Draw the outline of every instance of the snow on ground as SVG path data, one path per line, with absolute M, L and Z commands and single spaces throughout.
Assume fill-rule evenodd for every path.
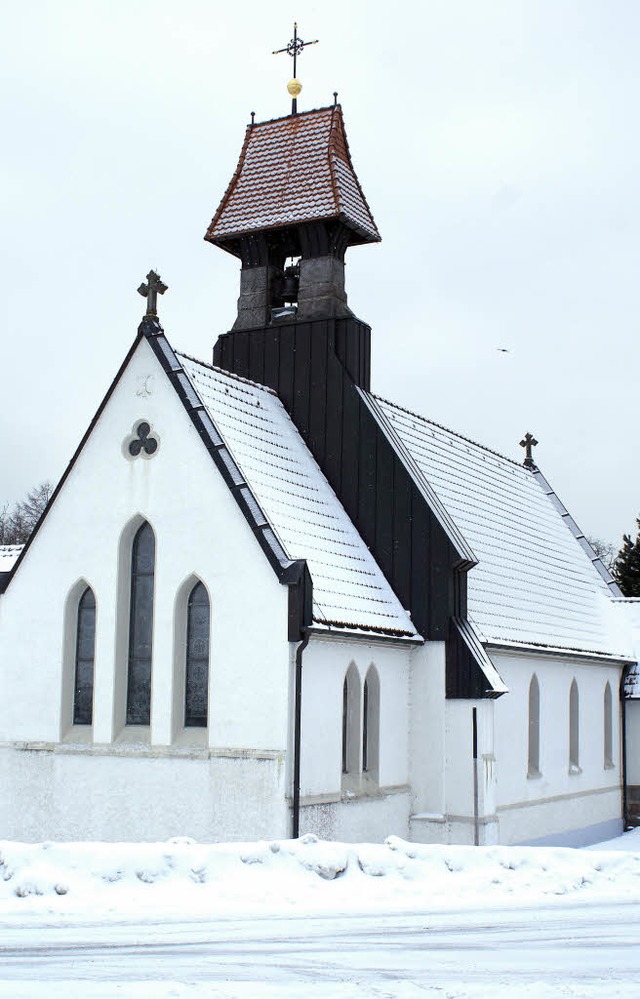
M 97 999 L 120 996 L 136 999 L 323 997 L 342 999 L 424 996 L 478 997 L 514 995 L 528 999 L 540 996 L 637 996 L 640 992 L 640 830 L 585 851 L 560 848 L 423 846 L 391 837 L 383 844 L 346 844 L 320 841 L 310 835 L 296 841 L 203 845 L 181 837 L 165 843 L 0 843 L 0 998 Z
M 0 842 L 0 914 L 11 912 L 94 913 L 97 904 L 107 913 L 162 912 L 173 915 L 183 910 L 196 914 L 256 912 L 363 911 L 373 906 L 391 910 L 458 905 L 531 903 L 555 897 L 623 898 L 640 902 L 640 830 L 585 852 L 568 848 L 431 846 L 409 843 L 391 835 L 384 844 L 350 844 L 322 841 L 310 834 L 296 840 L 234 844 L 199 844 L 187 838 L 176 838 L 164 843 L 28 843 Z

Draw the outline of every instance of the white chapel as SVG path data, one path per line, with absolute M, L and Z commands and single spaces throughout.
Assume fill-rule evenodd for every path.
M 151 271 L 144 285 L 148 313 L 26 547 L 0 550 L 0 839 L 160 840 L 184 834 L 202 841 L 284 838 L 310 832 L 326 838 L 377 841 L 391 834 L 422 843 L 512 843 L 581 845 L 620 833 L 640 780 L 640 720 L 634 633 L 631 626 L 638 607 L 624 598 L 534 461 L 529 434 L 522 465 L 374 394 L 371 328 L 349 310 L 344 255 L 381 238 L 351 162 L 341 105 L 249 124 L 235 171 L 205 238 L 240 261 L 239 311 L 230 331 L 218 336 L 211 363 L 182 353 L 158 317 L 162 280 Z

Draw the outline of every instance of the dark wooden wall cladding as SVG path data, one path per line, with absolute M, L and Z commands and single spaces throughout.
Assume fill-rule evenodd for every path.
M 370 389 L 370 327 L 353 317 L 276 324 L 264 329 L 234 331 L 219 337 L 213 352 L 214 365 L 274 388 L 306 443 L 405 608 L 410 609 L 415 626 L 426 639 L 446 640 L 450 616 L 456 612 L 456 586 L 465 585 L 465 577 L 453 571 L 459 556 L 356 388 Z
M 404 607 L 409 609 L 416 627 L 425 638 L 444 640 L 448 636 L 448 620 L 460 604 L 455 589 L 465 585 L 465 577 L 453 571 L 459 555 L 355 387 L 370 388 L 371 328 L 354 317 L 287 322 L 262 329 L 233 331 L 220 337 L 213 350 L 213 364 L 274 389 Z
M 446 648 L 446 698 L 451 699 L 481 699 L 493 695 L 489 688 L 488 682 L 478 662 L 464 640 L 455 619 L 451 618 L 448 625 L 448 634 Z

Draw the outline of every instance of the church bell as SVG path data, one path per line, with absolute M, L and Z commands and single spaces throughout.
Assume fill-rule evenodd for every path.
M 284 272 L 284 278 L 282 288 L 282 297 L 284 301 L 290 303 L 297 302 L 299 290 L 299 263 L 286 268 Z

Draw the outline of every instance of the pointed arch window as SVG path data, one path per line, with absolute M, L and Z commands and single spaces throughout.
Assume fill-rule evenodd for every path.
M 604 689 L 603 709 L 604 715 L 603 722 L 604 744 L 604 767 L 609 769 L 614 767 L 613 752 L 613 708 L 611 687 L 608 681 Z
M 368 671 L 363 686 L 363 720 L 362 743 L 362 766 L 363 772 L 376 779 L 378 775 L 379 755 L 380 686 L 378 673 L 375 667 L 371 666 Z
M 528 704 L 528 777 L 534 777 L 540 776 L 540 692 L 538 678 L 534 673 L 530 682 Z
M 131 725 L 150 725 L 153 612 L 155 554 L 155 539 L 153 531 L 148 522 L 144 522 L 135 534 L 132 545 L 128 669 L 126 724 Z
M 360 721 L 360 679 L 356 666 L 352 663 L 347 670 L 343 685 L 342 722 L 342 775 L 356 775 L 360 773 L 360 740 L 361 736 Z
M 91 587 L 87 587 L 82 594 L 78 603 L 77 612 L 74 683 L 73 725 L 92 725 L 94 676 L 95 636 L 96 606 L 95 597 Z
M 578 686 L 575 679 L 573 679 L 570 690 L 569 707 L 569 773 L 580 773 L 579 732 L 579 695 Z
M 186 662 L 185 683 L 185 727 L 206 727 L 208 718 L 208 689 L 210 626 L 210 601 L 203 582 L 198 582 L 191 590 L 187 603 Z

